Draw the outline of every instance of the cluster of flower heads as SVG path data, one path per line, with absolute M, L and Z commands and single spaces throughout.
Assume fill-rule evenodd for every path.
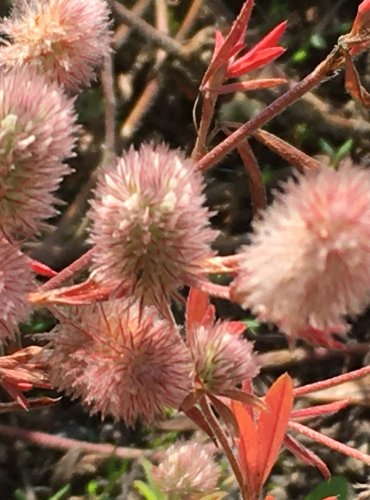
M 161 311 L 165 310 L 167 301 L 183 284 L 192 285 L 202 278 L 207 261 L 213 254 L 210 245 L 218 233 L 209 227 L 209 210 L 204 206 L 203 183 L 201 174 L 197 171 L 193 162 L 183 156 L 181 152 L 169 149 L 163 145 L 153 146 L 147 143 L 137 151 L 131 149 L 121 157 L 118 161 L 101 172 L 89 217 L 92 222 L 90 239 L 94 246 L 93 267 L 97 280 L 106 284 L 110 283 L 147 304 L 155 304 Z
M 251 244 L 242 250 L 241 269 L 232 286 L 234 299 L 264 320 L 276 323 L 283 331 L 292 336 L 309 336 L 318 331 L 328 334 L 345 332 L 347 327 L 345 317 L 360 313 L 368 304 L 370 299 L 370 172 L 345 162 L 338 171 L 325 167 L 306 173 L 288 181 L 271 206 L 255 224 L 254 233 Z
M 0 34 L 6 35 L 7 39 L 0 48 L 0 64 L 8 68 L 20 68 L 27 66 L 46 76 L 48 80 L 62 85 L 70 91 L 76 91 L 90 82 L 94 75 L 94 69 L 100 62 L 109 49 L 110 34 L 109 29 L 109 10 L 106 2 L 101 0 L 16 0 L 10 17 L 3 19 L 0 25 Z
M 58 202 L 54 195 L 64 176 L 72 171 L 65 162 L 73 153 L 77 129 L 73 98 L 67 97 L 66 92 L 77 91 L 80 87 L 89 83 L 94 74 L 94 68 L 109 51 L 109 24 L 107 3 L 102 0 L 17 0 L 9 17 L 0 21 L 0 253 L 2 257 L 0 267 L 0 341 L 12 336 L 18 322 L 26 319 L 29 309 L 26 297 L 33 287 L 29 261 L 21 254 L 21 247 L 27 240 L 36 236 L 46 225 L 46 221 L 57 213 L 55 206 Z
M 115 299 L 97 305 L 81 306 L 67 313 L 61 312 L 59 316 L 60 322 L 51 333 L 51 348 L 49 354 L 51 383 L 74 397 L 81 397 L 82 402 L 93 413 L 100 412 L 103 416 L 110 415 L 118 420 L 123 419 L 127 425 L 134 426 L 138 419 L 148 424 L 162 414 L 165 408 L 179 409 L 196 381 L 203 377 L 206 363 L 209 371 L 208 390 L 218 395 L 227 383 L 229 388 L 255 376 L 258 370 L 249 342 L 239 337 L 231 340 L 232 349 L 226 349 L 224 355 L 220 348 L 210 360 L 210 353 L 216 344 L 222 348 L 222 335 L 229 341 L 230 329 L 227 322 L 209 326 L 209 332 L 205 334 L 207 340 L 203 339 L 204 353 L 188 346 L 174 323 L 162 317 L 155 307 L 133 304 L 131 300 Z M 217 380 L 218 374 L 225 374 L 229 382 Z M 246 359 L 241 359 L 244 354 Z

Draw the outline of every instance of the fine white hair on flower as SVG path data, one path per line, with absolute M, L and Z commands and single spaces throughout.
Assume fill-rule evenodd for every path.
M 0 33 L 4 34 L 11 41 L 0 46 L 0 64 L 10 68 L 21 68 L 27 65 L 32 67 L 52 81 L 56 81 L 70 91 L 76 92 L 80 87 L 88 84 L 94 76 L 94 68 L 99 64 L 110 49 L 109 10 L 106 0 L 16 0 L 10 17 L 3 19 L 0 25 Z
M 153 468 L 153 477 L 160 491 L 171 495 L 175 495 L 174 498 L 184 498 L 199 499 L 204 497 L 204 495 L 215 492 L 221 471 L 214 459 L 210 446 L 203 445 L 194 441 L 192 442 L 182 442 L 176 443 L 167 449 L 164 457 L 158 466 Z
M 25 255 L 2 237 L 0 240 L 0 341 L 7 340 L 15 331 L 18 323 L 26 319 L 30 311 L 30 307 L 27 301 L 27 294 L 33 289 L 33 276 L 29 264 Z
M 345 316 L 358 314 L 369 304 L 370 294 L 370 171 L 352 165 L 347 161 L 336 171 L 325 166 L 290 180 L 283 186 L 283 192 L 278 194 L 274 202 L 255 224 L 251 244 L 242 249 L 240 271 L 232 285 L 232 295 L 243 307 L 248 308 L 264 320 L 275 323 L 289 335 L 296 336 L 308 328 L 320 330 L 329 334 L 333 332 L 343 333 L 346 329 Z
M 190 390 L 191 382 L 190 374 L 191 368 L 190 354 L 177 329 L 172 323 L 162 318 L 154 307 L 142 307 L 119 299 L 97 305 L 85 306 L 70 310 L 67 317 L 62 312 L 59 316 L 60 322 L 51 333 L 51 347 L 49 356 L 50 372 L 50 380 L 53 385 L 74 397 L 80 397 L 83 404 L 89 408 L 91 413 L 101 413 L 103 417 L 110 415 L 117 420 L 123 420 L 129 426 L 134 426 L 138 419 L 148 425 L 168 407 L 178 409 Z
M 66 97 L 57 85 L 47 83 L 44 77 L 29 69 L 7 71 L 0 68 L 0 229 L 9 239 L 21 239 L 34 236 L 45 226 L 44 221 L 57 213 L 53 205 L 57 202 L 54 194 L 64 176 L 72 171 L 64 162 L 64 160 L 71 156 L 75 140 L 74 135 L 77 129 L 76 118 L 73 108 L 73 100 Z
M 155 304 L 163 311 L 165 302 L 177 289 L 185 284 L 191 284 L 198 279 L 204 279 L 204 265 L 213 254 L 210 245 L 218 233 L 209 227 L 209 211 L 204 205 L 203 182 L 202 177 L 191 160 L 186 159 L 179 150 L 171 150 L 164 145 L 155 146 L 145 143 L 137 152 L 132 148 L 114 164 L 104 169 L 99 176 L 94 199 L 91 204 L 90 217 L 91 222 L 90 241 L 94 245 L 93 266 L 97 280 L 105 284 L 114 284 L 148 304 Z

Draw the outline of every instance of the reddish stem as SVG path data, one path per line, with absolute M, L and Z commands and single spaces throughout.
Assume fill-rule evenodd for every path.
M 285 109 L 290 106 L 307 92 L 320 84 L 324 78 L 337 62 L 339 49 L 337 45 L 323 62 L 318 65 L 315 69 L 300 82 L 279 97 L 254 117 L 235 131 L 214 148 L 197 163 L 200 170 L 204 171 L 217 163 L 227 154 L 231 151 L 242 141 L 266 123 L 281 113 Z
M 299 433 L 304 435 L 317 442 L 342 454 L 361 461 L 370 466 L 370 455 L 361 452 L 361 451 L 339 442 L 312 429 L 302 424 L 295 422 L 291 422 L 287 423 L 289 428 Z
M 357 370 L 334 377 L 321 381 L 310 384 L 305 385 L 294 389 L 293 392 L 295 397 L 302 396 L 302 395 L 332 387 L 350 381 L 363 377 L 370 374 L 370 365 Z
M 39 287 L 38 292 L 44 292 L 60 287 L 63 282 L 70 278 L 79 271 L 89 264 L 93 253 L 93 249 L 91 249 L 86 252 L 80 257 L 69 265 L 48 281 Z

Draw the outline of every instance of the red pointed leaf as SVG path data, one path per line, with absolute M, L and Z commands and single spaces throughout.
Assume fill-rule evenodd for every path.
M 57 275 L 57 272 L 51 269 L 51 268 L 44 264 L 36 260 L 29 258 L 30 268 L 31 266 L 32 271 L 41 276 L 49 277 L 49 278 L 53 277 Z
M 258 423 L 258 486 L 261 488 L 268 476 L 276 460 L 285 436 L 287 427 L 293 404 L 293 384 L 289 374 L 284 374 L 271 386 L 265 398 L 265 401 L 268 411 L 261 413 Z
M 284 443 L 287 449 L 297 457 L 305 463 L 310 466 L 316 467 L 321 473 L 325 479 L 329 479 L 331 475 L 329 469 L 320 457 L 300 443 L 296 439 L 291 436 L 287 434 L 284 439 Z
M 250 413 L 241 402 L 232 400 L 231 403 L 232 410 L 237 422 L 239 431 L 238 452 L 239 460 L 246 483 L 249 485 L 249 490 L 259 493 L 256 489 L 255 481 L 258 464 L 258 443 L 257 428 L 253 419 Z
M 355 19 L 353 25 L 351 32 L 352 35 L 358 35 L 362 31 L 367 28 L 370 23 L 370 0 L 365 0 L 359 5 L 357 14 Z
M 227 72 L 227 78 L 233 78 L 238 77 L 267 64 L 271 62 L 282 55 L 286 50 L 282 47 L 271 47 L 259 51 L 251 56 L 251 52 L 249 52 L 229 65 Z
M 228 35 L 225 39 L 223 44 L 219 47 L 217 53 L 214 51 L 214 57 L 203 78 L 201 87 L 204 87 L 209 82 L 220 67 L 226 67 L 230 58 L 232 53 L 235 54 L 235 46 L 240 44 L 240 40 L 244 37 L 253 7 L 254 1 L 252 0 L 246 0 L 242 7 L 238 17 L 233 24 Z M 219 39 L 217 43 L 219 46 Z
M 186 308 L 186 329 L 189 330 L 193 326 L 202 324 L 204 318 L 207 314 L 209 306 L 209 298 L 208 294 L 200 290 L 195 288 L 191 288 L 188 296 Z

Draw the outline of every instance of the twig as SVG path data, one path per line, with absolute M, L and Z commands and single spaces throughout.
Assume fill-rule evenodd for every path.
M 65 451 L 72 449 L 78 449 L 85 453 L 96 453 L 111 456 L 116 456 L 123 459 L 131 459 L 133 460 L 154 455 L 155 451 L 135 448 L 121 447 L 108 444 L 100 444 L 77 440 L 49 434 L 43 432 L 27 430 L 15 427 L 4 425 L 0 425 L 0 433 L 3 437 L 11 439 L 18 439 L 40 446 Z
M 134 29 L 152 43 L 161 48 L 170 54 L 175 56 L 181 60 L 181 44 L 170 37 L 160 32 L 121 4 L 113 0 L 109 0 L 109 2 L 118 15 L 123 21 Z
M 261 171 L 253 152 L 247 140 L 246 140 L 241 143 L 237 147 L 239 155 L 242 160 L 247 172 L 249 182 L 253 213 L 253 216 L 256 217 L 260 211 L 266 208 L 266 192 Z
M 114 72 L 113 67 L 112 54 L 110 53 L 104 57 L 104 64 L 101 73 L 101 77 L 104 100 L 105 128 L 104 155 L 102 163 L 103 165 L 110 162 L 114 157 L 116 149 L 115 119 L 116 111 L 116 100 L 114 88 Z

